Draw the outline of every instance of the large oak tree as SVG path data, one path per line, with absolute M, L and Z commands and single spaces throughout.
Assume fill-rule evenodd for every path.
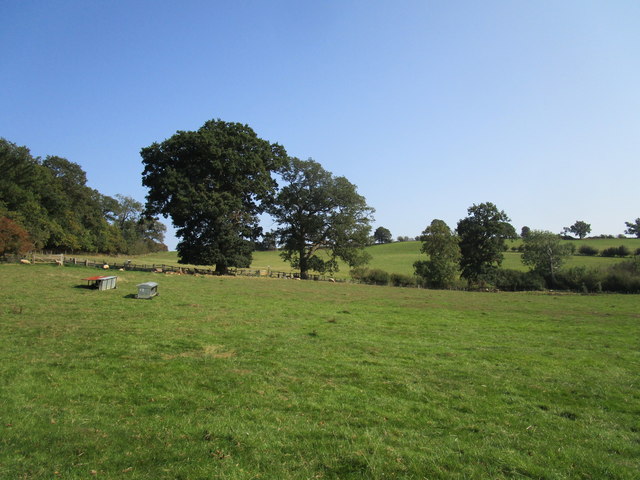
M 491 202 L 485 202 L 468 208 L 468 216 L 457 223 L 457 231 L 461 255 L 460 259 L 461 275 L 471 283 L 479 280 L 490 273 L 502 264 L 503 253 L 507 248 L 505 240 L 516 238 L 516 233 L 506 213 L 500 210 Z
M 260 232 L 258 217 L 271 197 L 277 185 L 271 174 L 284 165 L 287 157 L 284 148 L 259 138 L 249 126 L 238 123 L 230 123 L 219 120 L 209 120 L 198 131 L 179 131 L 167 140 L 142 149 L 141 154 L 145 168 L 143 174 L 143 185 L 149 188 L 146 210 L 149 215 L 160 214 L 171 219 L 180 240 L 177 246 L 179 262 L 204 265 L 215 265 L 217 272 L 224 274 L 231 267 L 249 267 L 254 243 Z
M 310 159 L 305 161 L 296 158 L 292 158 L 287 169 L 283 172 L 282 177 L 287 184 L 280 190 L 273 205 L 269 211 L 280 226 L 276 231 L 282 247 L 282 257 L 300 270 L 301 278 L 307 278 L 310 269 L 321 273 L 338 271 L 338 258 L 353 267 L 367 262 L 368 256 L 363 249 L 369 242 L 371 216 L 374 210 L 367 206 L 365 198 L 357 193 L 357 188 L 344 177 L 337 177 L 328 172 L 318 163 Z

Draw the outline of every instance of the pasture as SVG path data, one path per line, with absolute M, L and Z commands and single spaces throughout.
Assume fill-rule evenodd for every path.
M 99 292 L 76 287 L 93 271 L 78 267 L 0 265 L 0 478 L 33 479 L 76 479 L 99 478 L 154 479 L 461 478 L 636 479 L 640 470 L 640 343 L 640 298 L 634 295 L 597 295 L 454 292 L 253 278 L 175 276 L 118 271 L 118 289 Z M 150 300 L 135 300 L 136 283 L 158 281 L 160 296 Z

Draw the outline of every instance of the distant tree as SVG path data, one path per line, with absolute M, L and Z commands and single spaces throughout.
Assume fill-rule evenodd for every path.
M 393 239 L 391 232 L 387 228 L 380 226 L 375 230 L 374 235 L 374 241 L 379 244 L 392 243 Z
M 14 221 L 6 217 L 2 216 L 0 219 L 0 256 L 8 253 L 17 254 L 22 254 L 27 252 L 33 248 L 33 245 L 30 240 L 28 234 L 24 228 Z
M 638 238 L 640 238 L 640 218 L 636 218 L 634 222 L 625 222 L 627 228 L 624 232 L 629 235 L 634 235 Z
M 503 258 L 503 253 L 507 248 L 505 240 L 516 238 L 516 233 L 506 213 L 497 209 L 493 203 L 488 202 L 477 205 L 468 208 L 468 216 L 458 222 L 457 231 L 461 253 L 460 263 L 461 271 L 461 276 L 470 282 L 474 282 L 485 276 L 501 265 Z
M 411 241 L 411 238 L 408 236 L 398 236 L 397 238 L 397 242 L 406 242 Z
M 215 266 L 217 272 L 224 274 L 231 267 L 248 267 L 251 262 L 254 243 L 261 232 L 257 218 L 272 198 L 276 183 L 271 174 L 283 167 L 287 159 L 284 147 L 261 140 L 248 125 L 213 120 L 206 122 L 198 131 L 180 131 L 161 143 L 155 143 L 141 151 L 144 166 L 143 185 L 149 188 L 146 205 L 146 214 L 169 216 L 177 228 L 176 233 L 180 240 L 177 247 L 180 262 Z
M 291 157 L 288 167 L 282 173 L 283 180 L 287 183 L 278 193 L 269 211 L 280 227 L 276 231 L 282 250 L 281 256 L 295 268 L 299 269 L 302 278 L 307 278 L 310 269 L 321 273 L 338 271 L 337 259 L 341 259 L 352 267 L 365 264 L 369 257 L 363 249 L 369 242 L 371 216 L 374 210 L 367 206 L 365 198 L 357 193 L 357 188 L 344 177 L 335 177 L 318 163 L 310 159 L 305 161 Z
M 438 288 L 446 288 L 451 286 L 455 281 L 459 270 L 458 263 L 460 259 L 460 250 L 457 237 L 453 233 L 444 221 L 435 218 L 431 223 L 422 233 L 420 238 L 423 243 L 421 252 L 429 255 L 429 260 L 423 261 L 416 261 L 414 264 L 415 273 L 424 280 L 427 286 Z
M 144 216 L 144 209 L 142 204 L 131 197 L 118 194 L 116 197 L 115 205 L 110 206 L 113 210 L 111 216 L 113 224 L 116 228 L 121 238 L 121 244 L 118 251 L 133 255 L 166 250 L 164 243 L 164 235 L 166 231 L 166 226 L 153 217 Z
M 257 243 L 256 246 L 257 250 L 264 251 L 271 251 L 277 249 L 277 236 L 275 232 L 267 232 L 262 235 L 262 240 Z
M 565 227 L 564 230 L 565 233 L 572 233 L 582 239 L 588 235 L 591 231 L 591 225 L 583 221 L 578 220 L 574 224 L 569 227 Z
M 523 226 L 521 230 L 521 235 L 520 233 L 521 238 L 526 238 L 530 231 L 531 231 L 530 227 L 526 226 Z
M 524 238 L 523 245 L 522 262 L 536 272 L 549 279 L 551 286 L 555 286 L 556 282 L 556 273 L 567 259 L 571 256 L 574 244 L 563 244 L 559 235 L 553 233 L 548 231 L 533 230 Z

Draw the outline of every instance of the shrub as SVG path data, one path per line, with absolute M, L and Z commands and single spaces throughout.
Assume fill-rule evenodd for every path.
M 609 292 L 628 293 L 640 293 L 640 276 L 631 272 L 622 270 L 611 270 L 605 277 L 602 283 L 602 289 Z
M 368 284 L 375 285 L 388 285 L 390 276 L 388 272 L 378 269 L 373 269 L 368 271 L 363 278 L 363 281 Z
M 624 257 L 629 256 L 631 252 L 630 252 L 629 248 L 623 245 L 618 246 L 620 247 L 613 247 L 607 248 L 602 251 L 601 256 L 606 257 L 616 257 L 614 256 Z
M 368 268 L 364 267 L 356 267 L 350 271 L 350 275 L 354 281 L 362 281 L 363 278 L 369 270 Z
M 398 274 L 394 273 L 390 275 L 390 281 L 393 286 L 400 287 L 415 287 L 417 283 L 415 277 L 409 275 L 403 274 Z
M 545 281 L 539 274 L 532 272 L 525 272 L 517 270 L 507 269 L 497 269 L 490 278 L 487 278 L 487 281 L 500 290 L 511 291 L 532 291 L 543 290 L 545 287 Z
M 582 245 L 578 250 L 579 255 L 593 256 L 597 255 L 600 251 L 598 249 L 588 245 Z
M 385 285 L 389 284 L 390 276 L 388 272 L 378 269 L 368 269 L 364 267 L 354 268 L 350 273 L 352 278 L 357 281 L 367 284 L 374 285 Z
M 639 248 L 635 250 L 634 255 L 639 256 L 640 256 L 640 248 Z
M 588 269 L 582 266 L 579 266 L 560 271 L 556 275 L 556 288 L 562 290 L 569 290 L 586 293 L 593 292 L 598 292 L 602 291 L 602 281 L 604 276 L 602 272 L 596 269 Z

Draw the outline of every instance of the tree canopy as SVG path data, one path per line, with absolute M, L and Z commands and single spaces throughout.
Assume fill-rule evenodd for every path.
M 458 222 L 457 229 L 461 254 L 460 260 L 461 276 L 471 282 L 477 281 L 494 270 L 501 265 L 503 258 L 503 252 L 507 249 L 505 241 L 518 237 L 506 213 L 500 210 L 491 202 L 468 207 L 468 216 Z
M 215 266 L 218 273 L 226 273 L 229 267 L 248 267 L 251 262 L 254 243 L 261 232 L 258 217 L 272 198 L 276 185 L 272 173 L 283 167 L 286 162 L 286 153 L 283 147 L 259 138 L 249 126 L 220 120 L 209 120 L 198 131 L 180 131 L 162 143 L 155 143 L 141 150 L 144 167 L 143 184 L 149 188 L 146 205 L 147 214 L 169 216 L 177 229 L 179 262 Z
M 0 139 L 0 192 L 0 216 L 12 220 L 4 226 L 12 232 L 25 231 L 26 237 L 22 234 L 21 251 L 27 243 L 38 249 L 72 252 L 130 253 L 132 238 L 126 238 L 120 225 L 114 224 L 114 213 L 119 207 L 118 200 L 104 195 L 86 185 L 87 181 L 86 174 L 78 164 L 57 156 L 48 156 L 43 160 L 31 156 L 28 148 L 18 146 L 4 139 Z M 137 248 L 137 254 L 166 249 L 162 242 L 164 225 L 154 225 L 155 234 L 149 238 L 143 230 L 139 234 L 144 240 L 144 248 Z
M 569 227 L 564 227 L 564 231 L 575 235 L 582 239 L 588 235 L 591 231 L 591 225 L 583 221 L 579 220 Z
M 338 258 L 353 267 L 364 263 L 369 259 L 363 249 L 369 242 L 371 216 L 374 210 L 367 205 L 365 198 L 357 193 L 357 188 L 344 177 L 335 177 L 318 163 L 310 159 L 305 161 L 291 157 L 287 168 L 282 172 L 282 178 L 286 185 L 282 187 L 269 211 L 279 226 L 276 232 L 282 246 L 282 257 L 294 267 L 299 269 L 302 278 L 307 278 L 309 270 L 325 273 L 338 271 Z
M 634 235 L 638 238 L 640 238 L 640 218 L 636 218 L 634 222 L 625 222 L 627 228 L 624 232 L 629 235 Z
M 458 243 L 458 239 L 443 220 L 434 219 L 431 223 L 422 233 L 419 239 L 423 242 L 421 252 L 429 255 L 429 260 L 417 261 L 414 264 L 414 268 L 417 275 L 422 278 L 427 286 L 438 288 L 446 288 L 452 286 L 456 279 L 458 274 L 458 263 L 460 259 L 460 249 Z
M 384 227 L 380 226 L 375 231 L 373 237 L 375 242 L 379 244 L 391 243 L 393 240 L 393 238 L 390 230 Z
M 556 282 L 555 275 L 573 251 L 573 245 L 562 243 L 560 236 L 549 231 L 531 230 L 523 240 L 523 244 L 522 263 L 551 281 L 549 285 L 554 286 Z

